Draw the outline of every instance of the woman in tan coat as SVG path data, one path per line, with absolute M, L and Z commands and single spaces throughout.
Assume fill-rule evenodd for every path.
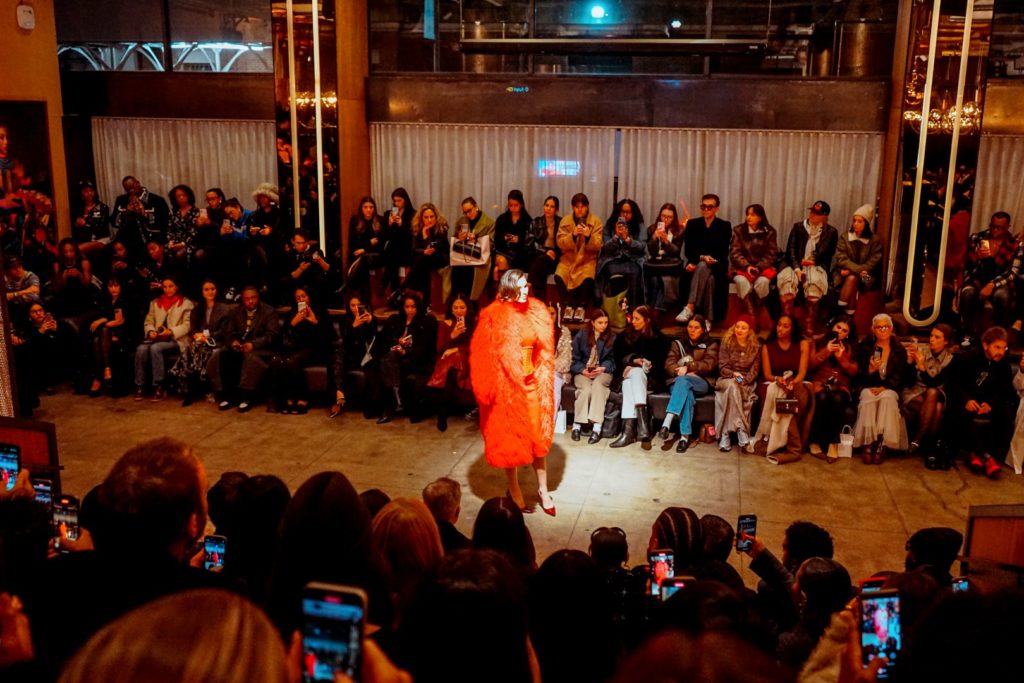
M 598 257 L 603 245 L 603 224 L 601 220 L 589 212 L 589 200 L 585 194 L 578 193 L 572 197 L 573 215 L 563 218 L 558 229 L 557 244 L 562 253 L 555 274 L 555 281 L 563 304 L 570 310 L 575 307 L 573 318 L 582 323 L 585 309 L 594 303 L 595 295 L 594 282 Z

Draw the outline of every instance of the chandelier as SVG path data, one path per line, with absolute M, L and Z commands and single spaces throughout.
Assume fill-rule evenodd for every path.
M 927 118 L 927 130 L 929 134 L 951 134 L 958 119 L 960 127 L 960 135 L 974 135 L 980 132 L 982 109 L 975 101 L 967 101 L 959 108 L 954 105 L 931 108 Z M 912 109 L 904 112 L 903 119 L 912 127 L 914 131 L 920 133 L 923 125 L 921 110 Z

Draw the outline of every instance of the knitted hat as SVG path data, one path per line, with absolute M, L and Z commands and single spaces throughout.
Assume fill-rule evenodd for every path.
M 253 191 L 252 196 L 255 201 L 259 195 L 265 195 L 274 203 L 279 203 L 279 198 L 278 189 L 276 185 L 272 183 L 262 183 Z
M 866 220 L 869 224 L 873 220 L 874 214 L 874 207 L 869 204 L 865 204 L 854 211 L 853 216 L 860 216 Z

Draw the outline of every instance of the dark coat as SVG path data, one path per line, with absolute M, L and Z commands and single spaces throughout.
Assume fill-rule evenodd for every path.
M 625 368 L 634 364 L 634 361 L 641 358 L 650 361 L 652 365 L 648 373 L 648 387 L 652 390 L 659 388 L 664 384 L 664 365 L 667 352 L 667 339 L 658 332 L 649 337 L 638 335 L 631 340 L 630 328 L 625 332 L 616 335 L 613 345 L 613 355 L 618 378 L 621 379 Z
M 571 371 L 574 375 L 582 373 L 586 366 L 590 356 L 590 347 L 588 341 L 588 328 L 584 327 L 575 334 L 572 345 L 572 360 Z M 607 373 L 614 373 L 616 368 L 613 351 L 615 334 L 606 342 L 599 338 L 597 342 L 597 350 L 598 362 Z
M 201 304 L 197 304 L 193 309 L 190 321 L 189 337 L 206 329 L 210 329 L 210 335 L 215 341 L 222 342 L 226 339 L 229 329 L 231 314 L 236 306 L 223 302 L 215 301 L 210 317 L 209 323 L 206 322 L 206 308 L 205 301 Z M 244 330 L 244 320 L 242 329 Z
M 248 333 L 246 333 L 246 312 L 244 306 L 238 305 L 229 313 L 228 324 L 227 344 L 234 341 L 251 342 L 255 350 L 265 350 L 270 348 L 277 340 L 280 333 L 281 325 L 280 319 L 274 308 L 260 301 L 256 309 L 252 325 Z
M 901 393 L 907 378 L 907 354 L 895 337 L 890 338 L 891 349 L 885 370 L 887 374 L 883 380 L 877 372 L 869 372 L 870 363 L 876 344 L 874 337 L 868 336 L 860 343 L 856 357 L 859 370 L 859 384 L 861 388 L 883 387 Z
M 803 259 L 809 237 L 804 221 L 794 224 L 787 241 L 787 245 L 782 259 L 785 264 L 794 269 L 801 268 L 800 264 Z M 836 228 L 827 223 L 822 227 L 822 231 L 811 257 L 817 266 L 829 271 L 837 248 L 838 234 Z
M 437 331 L 437 320 L 433 316 L 421 313 L 416 315 L 407 329 L 404 315 L 400 312 L 387 320 L 380 332 L 376 336 L 372 351 L 374 357 L 379 358 L 387 355 L 392 347 L 398 344 L 400 339 L 407 333 L 412 336 L 412 346 L 408 348 L 401 364 L 417 374 L 430 375 L 433 371 L 436 353 Z

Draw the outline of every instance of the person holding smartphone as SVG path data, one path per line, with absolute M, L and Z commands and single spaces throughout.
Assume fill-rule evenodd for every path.
M 406 290 L 412 290 L 419 293 L 426 302 L 430 300 L 433 274 L 449 264 L 449 253 L 450 247 L 448 239 L 449 226 L 447 220 L 432 203 L 424 203 L 412 218 L 413 235 L 411 264 L 405 279 L 398 290 L 394 292 L 389 302 L 394 308 L 400 308 Z
M 946 402 L 946 386 L 951 377 L 953 366 L 954 330 L 948 325 L 941 323 L 933 327 L 926 345 L 913 341 L 906 345 L 909 377 L 914 381 L 913 385 L 903 390 L 902 400 L 910 416 L 917 416 L 917 428 L 909 446 L 908 455 L 916 455 L 924 447 L 926 468 L 931 470 L 949 467 L 948 458 L 948 444 L 939 437 L 942 427 L 942 419 Z
M 756 398 L 755 389 L 761 366 L 761 346 L 753 330 L 754 320 L 750 314 L 740 316 L 723 337 L 719 355 L 719 377 L 715 385 L 715 428 L 719 435 L 719 450 L 725 452 L 732 450 L 731 432 L 736 432 L 739 447 L 744 448 L 750 443 L 751 413 Z
M 403 297 L 401 311 L 387 320 L 375 339 L 372 352 L 378 363 L 374 366 L 375 376 L 371 381 L 386 406 L 376 424 L 386 424 L 398 415 L 409 413 L 410 421 L 417 422 L 422 419 L 425 397 L 425 387 L 434 367 L 437 337 L 437 320 L 426 312 L 426 306 L 418 293 L 408 290 Z M 402 393 L 403 386 L 407 390 L 406 397 L 413 401 L 407 408 Z
M 644 264 L 644 271 L 647 301 L 656 311 L 664 311 L 665 286 L 663 278 L 679 278 L 682 268 L 681 254 L 683 242 L 683 228 L 679 221 L 675 204 L 665 203 L 659 211 L 657 222 L 647 227 L 646 244 L 647 249 Z
M 482 295 L 491 275 L 491 261 L 479 266 L 452 266 L 442 269 L 442 276 L 444 300 L 448 301 L 453 295 L 460 293 L 466 296 L 469 300 L 478 301 Z M 449 241 L 464 242 L 475 245 L 485 237 L 495 241 L 495 222 L 480 208 L 474 197 L 466 197 L 461 204 L 461 215 L 449 231 Z M 449 264 L 457 263 L 454 258 L 450 258 Z
M 227 335 L 228 323 L 231 305 L 218 300 L 219 291 L 214 279 L 205 279 L 201 286 L 201 300 L 195 304 L 190 317 L 190 327 L 188 337 L 188 344 L 169 372 L 179 383 L 179 393 L 183 397 L 182 406 L 191 405 L 202 393 L 207 382 L 207 366 L 210 358 L 216 349 L 222 347 Z
M 616 368 L 621 368 L 621 381 L 622 401 L 621 416 L 623 423 L 622 434 L 611 444 L 611 448 L 619 448 L 640 441 L 644 449 L 650 449 L 654 433 L 648 397 L 649 386 L 659 391 L 663 382 L 664 363 L 667 352 L 665 339 L 656 328 L 653 309 L 644 305 L 634 307 L 629 319 L 631 323 L 624 332 L 616 336 L 613 346 L 613 352 Z
M 532 242 L 533 234 L 531 230 L 532 218 L 525 208 L 525 201 L 522 191 L 513 188 L 508 194 L 506 211 L 495 220 L 495 250 L 494 267 L 492 279 L 497 283 L 503 273 L 510 268 L 516 268 L 529 273 L 533 261 L 538 255 Z
M 739 298 L 743 301 L 746 311 L 753 316 L 756 323 L 761 304 L 769 294 L 771 282 L 776 275 L 776 263 L 779 253 L 776 230 L 768 220 L 763 206 L 759 204 L 751 204 L 745 210 L 745 222 L 734 226 L 729 258 L 733 282 L 736 286 Z
M 136 302 L 128 300 L 120 280 L 117 276 L 111 276 L 106 283 L 95 318 L 89 324 L 85 333 L 91 352 L 93 364 L 93 379 L 89 391 L 90 396 L 99 396 L 105 384 L 110 390 L 113 381 L 113 361 L 116 353 L 130 347 L 132 340 L 131 328 L 138 321 L 135 314 Z
M 457 406 L 459 393 L 472 391 L 469 369 L 470 365 L 470 343 L 476 320 L 471 305 L 464 296 L 457 294 L 450 304 L 444 321 L 438 326 L 437 349 L 437 358 L 432 374 L 426 385 L 441 393 L 437 403 L 437 429 L 442 432 L 447 431 L 447 418 Z
M 567 315 L 572 310 L 572 321 L 583 323 L 586 308 L 594 304 L 596 292 L 594 286 L 598 257 L 603 246 L 603 225 L 600 219 L 589 211 L 589 198 L 583 193 L 577 193 L 571 198 L 572 215 L 565 216 L 559 225 L 556 242 L 560 252 L 560 259 L 555 272 L 555 284 L 558 289 L 560 300 L 566 308 Z
M 286 317 L 287 322 L 278 349 L 271 357 L 268 375 L 268 412 L 282 412 L 286 414 L 304 414 L 308 412 L 309 398 L 304 372 L 305 368 L 318 362 L 325 356 L 328 336 L 326 312 L 319 307 L 306 289 L 299 287 L 294 290 L 294 303 Z
M 907 353 L 894 338 L 893 322 L 889 314 L 881 313 L 872 318 L 872 332 L 860 344 L 857 355 L 860 391 L 856 421 L 854 427 L 854 448 L 860 448 L 863 464 L 883 464 L 886 449 L 906 450 L 908 444 L 905 424 L 900 410 L 900 396 L 907 367 Z
M 623 199 L 616 203 L 608 220 L 604 225 L 603 243 L 598 260 L 596 272 L 596 281 L 599 292 L 603 293 L 613 277 L 623 277 L 627 281 L 626 299 L 630 307 L 640 305 L 646 301 L 643 273 L 643 265 L 647 251 L 645 243 L 647 232 L 643 216 L 639 207 L 633 199 Z
M 353 396 L 358 400 L 365 397 L 367 386 L 367 376 L 375 360 L 370 352 L 377 332 L 377 324 L 373 313 L 359 294 L 352 293 L 346 298 L 345 308 L 337 327 L 338 335 L 332 340 L 333 350 L 331 365 L 331 376 L 335 394 L 335 400 L 329 411 L 329 417 L 334 418 L 341 414 L 348 402 Z M 371 406 L 364 400 L 364 417 L 371 417 Z
M 749 453 L 760 453 L 759 448 L 764 446 L 764 455 L 771 455 L 777 450 L 785 448 L 785 454 L 776 456 L 773 460 L 776 464 L 799 459 L 808 438 L 813 405 L 810 388 L 803 383 L 807 373 L 811 343 L 803 337 L 798 321 L 791 315 L 783 314 L 778 318 L 768 339 L 761 347 L 761 369 L 764 382 L 758 389 L 759 397 L 763 399 L 761 418 L 754 439 L 744 450 Z M 780 400 L 796 399 L 796 413 L 780 410 Z
M 852 321 L 848 316 L 840 316 L 833 321 L 830 330 L 810 357 L 808 376 L 814 396 L 815 409 L 811 425 L 808 449 L 812 456 L 834 462 L 836 454 L 827 455 L 831 445 L 838 442 L 839 434 L 844 425 L 846 411 L 853 399 L 852 382 L 859 375 L 855 355 L 856 348 L 850 338 Z
M 837 304 L 848 316 L 853 316 L 856 310 L 856 303 L 861 293 L 871 290 L 876 290 L 882 286 L 882 262 L 884 254 L 884 246 L 878 236 L 871 230 L 871 221 L 875 215 L 873 205 L 865 204 L 857 209 L 852 216 L 850 228 L 838 237 L 836 251 L 832 261 L 832 287 L 839 292 Z
M 384 219 L 378 214 L 375 200 L 369 196 L 365 196 L 360 199 L 358 212 L 350 218 L 348 238 L 349 266 L 346 282 L 348 288 L 361 293 L 366 299 L 370 299 L 370 272 L 382 257 L 387 241 Z
M 576 391 L 576 399 L 573 413 L 575 418 L 570 437 L 574 441 L 580 441 L 583 425 L 590 423 L 592 429 L 587 443 L 593 445 L 600 441 L 606 405 L 615 371 L 614 348 L 615 335 L 609 328 L 609 317 L 603 310 L 594 308 L 590 313 L 588 323 L 577 332 L 573 340 L 571 370 Z
M 152 386 L 152 401 L 158 401 L 166 396 L 164 384 L 168 353 L 172 351 L 183 352 L 188 344 L 188 334 L 193 303 L 181 293 L 176 280 L 171 277 L 166 277 L 161 281 L 162 295 L 151 302 L 143 327 L 143 340 L 135 349 L 135 400 L 141 400 L 145 397 L 147 373 Z
M 985 301 L 991 302 L 993 307 L 992 318 L 994 325 L 1008 325 L 1013 305 L 1013 289 L 1015 277 L 1011 270 L 1018 247 L 1018 241 L 1012 235 L 1010 214 L 1000 210 L 990 217 L 988 229 L 971 235 L 964 275 L 964 283 L 959 294 L 959 310 L 966 335 L 965 346 L 982 335 Z
M 531 223 L 529 238 L 535 252 L 528 273 L 528 278 L 533 295 L 547 301 L 547 286 L 548 277 L 554 274 L 559 261 L 560 249 L 557 243 L 557 236 L 562 219 L 559 214 L 560 202 L 557 196 L 551 195 L 545 198 L 541 215 L 534 218 Z

